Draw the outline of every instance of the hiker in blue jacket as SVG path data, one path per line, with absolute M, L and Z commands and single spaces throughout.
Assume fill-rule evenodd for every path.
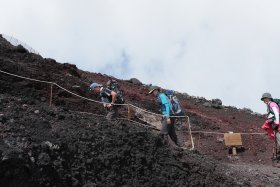
M 149 94 L 153 94 L 157 98 L 157 102 L 159 103 L 161 107 L 161 111 L 163 116 L 162 123 L 162 127 L 160 131 L 160 134 L 164 137 L 165 141 L 167 139 L 167 135 L 169 135 L 172 140 L 175 144 L 179 146 L 178 143 L 177 136 L 175 131 L 174 118 L 170 118 L 172 114 L 171 104 L 168 98 L 165 94 L 161 92 L 160 88 L 155 86 L 152 86 L 149 91 Z

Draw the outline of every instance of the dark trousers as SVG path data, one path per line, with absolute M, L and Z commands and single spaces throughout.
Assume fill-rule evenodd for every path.
M 107 112 L 106 119 L 110 120 L 115 119 L 118 117 L 118 106 L 116 106 L 114 105 L 111 109 L 107 109 Z
M 101 101 L 105 103 L 103 104 L 106 110 L 106 119 L 110 120 L 114 119 L 118 117 L 118 110 L 119 106 L 115 105 L 112 106 L 112 108 L 107 108 L 106 105 L 111 102 L 109 100 L 108 98 L 102 98 L 104 97 L 100 98 L 103 100 Z
M 163 136 L 169 135 L 169 136 L 173 142 L 177 145 L 178 145 L 177 135 L 176 134 L 175 127 L 175 123 L 174 125 L 175 120 L 174 118 L 170 118 L 171 120 L 171 124 L 167 124 L 167 119 L 165 118 L 163 118 L 162 123 L 162 127 L 160 131 L 160 134 L 165 135 Z

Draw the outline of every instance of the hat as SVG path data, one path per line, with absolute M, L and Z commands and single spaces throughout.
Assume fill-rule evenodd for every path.
M 261 98 L 262 101 L 266 98 L 272 99 L 272 97 L 270 93 L 264 93 Z
M 172 90 L 166 90 L 164 93 L 168 96 L 174 96 L 174 91 Z
M 150 94 L 155 90 L 159 90 L 159 87 L 155 86 L 151 86 L 149 89 L 148 95 L 149 94 Z
M 95 89 L 97 87 L 101 87 L 102 85 L 94 82 L 94 83 L 91 84 L 90 87 L 91 90 Z

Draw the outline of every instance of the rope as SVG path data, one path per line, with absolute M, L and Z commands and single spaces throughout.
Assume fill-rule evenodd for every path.
M 100 104 L 104 104 L 104 102 L 98 101 L 84 97 L 77 94 L 68 90 L 65 88 L 55 83 L 53 84 L 60 88 L 69 93 L 85 100 L 87 100 L 93 102 L 99 103 Z
M 192 131 L 192 133 L 197 133 L 212 134 L 217 134 L 222 135 L 227 133 L 229 132 L 213 132 L 209 131 L 211 132 L 207 131 Z M 236 134 L 250 135 L 265 135 L 265 133 L 238 133 Z
M 132 104 L 127 104 L 137 109 L 142 110 L 142 111 L 156 116 L 163 117 L 165 116 L 163 115 L 154 113 L 144 109 L 138 107 Z M 170 118 L 184 118 L 188 116 L 186 116 L 170 116 Z
M 50 84 L 54 84 L 56 83 L 52 82 L 40 80 L 30 78 L 18 75 L 17 75 L 10 73 L 0 70 L 1 73 L 2 71 L 2 73 L 17 77 L 24 79 L 31 80 L 32 81 L 44 83 Z
M 101 104 L 105 104 L 107 103 L 103 102 L 87 98 L 72 92 L 63 87 L 58 84 L 54 82 L 45 81 L 41 80 L 34 79 L 22 76 L 10 73 L 0 70 L 0 72 L 8 75 L 13 76 L 24 79 L 30 80 L 32 81 L 44 83 L 56 85 L 58 87 L 69 93 L 85 100 Z M 115 104 L 113 105 L 124 106 L 130 106 L 150 114 L 157 116 L 164 117 L 164 115 L 154 113 L 144 109 L 138 107 L 132 104 Z M 183 118 L 187 116 L 185 116 L 169 116 L 172 118 Z
M 88 101 L 95 102 L 100 104 L 104 104 L 104 102 L 98 101 L 91 99 L 87 98 L 72 92 L 63 87 L 58 84 L 54 82 L 39 80 L 26 77 L 10 73 L 0 70 L 0 72 L 8 75 L 20 78 L 37 82 L 45 83 L 50 84 L 56 85 L 58 87 L 71 94 Z M 190 135 L 193 133 L 197 133 L 212 134 L 225 134 L 220 132 L 215 132 L 197 131 L 191 131 L 191 127 L 190 123 L 189 116 L 170 116 L 170 117 L 175 118 L 184 118 L 186 117 L 188 120 Z M 132 104 L 114 104 L 117 105 L 130 106 L 145 112 L 156 116 L 163 117 L 165 116 L 163 115 L 154 113 L 136 106 Z M 263 135 L 266 133 L 239 133 L 244 135 L 251 134 Z M 192 146 L 194 147 L 193 143 L 193 139 L 191 135 Z M 85 113 L 87 112 L 82 112 Z M 88 113 L 91 114 L 93 113 Z
M 125 120 L 133 123 L 136 124 L 146 127 L 159 131 L 161 130 L 158 129 L 153 127 L 139 122 L 132 120 L 130 120 L 126 118 L 115 118 L 118 120 Z M 75 112 L 79 113 L 84 114 L 92 115 L 100 117 L 106 117 L 106 115 L 103 115 L 86 112 L 76 111 L 68 110 L 71 112 Z

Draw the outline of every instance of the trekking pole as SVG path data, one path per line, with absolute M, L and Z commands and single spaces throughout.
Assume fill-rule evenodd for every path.
M 277 135 L 277 131 L 274 131 L 275 137 L 275 156 L 276 160 L 278 156 L 277 153 L 278 150 L 277 146 L 278 148 Z

